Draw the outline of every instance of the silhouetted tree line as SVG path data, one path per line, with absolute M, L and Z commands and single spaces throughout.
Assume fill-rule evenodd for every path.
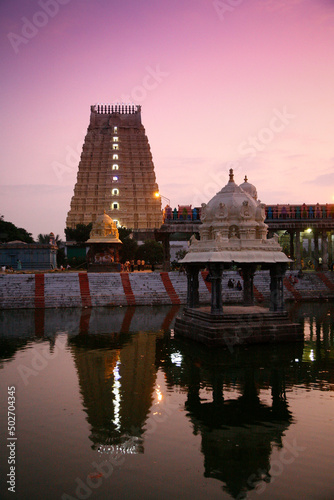
M 19 228 L 12 223 L 4 220 L 4 216 L 0 216 L 0 242 L 4 243 L 17 240 L 22 241 L 26 243 L 34 243 L 34 241 L 31 233 L 28 233 L 24 228 Z

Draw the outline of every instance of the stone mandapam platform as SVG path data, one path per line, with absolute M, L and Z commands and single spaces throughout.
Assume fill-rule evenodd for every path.
M 187 337 L 210 346 L 224 346 L 230 348 L 237 345 L 244 345 L 260 343 L 272 343 L 294 341 L 302 341 L 304 337 L 303 334 L 303 328 L 301 324 L 291 322 L 287 312 L 271 312 L 269 309 L 257 306 L 225 306 L 223 310 L 223 314 L 211 314 L 210 307 L 190 308 L 184 308 L 182 316 L 176 318 L 175 327 L 175 335 L 180 336 Z

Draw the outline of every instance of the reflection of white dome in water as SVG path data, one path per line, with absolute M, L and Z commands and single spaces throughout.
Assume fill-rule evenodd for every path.
M 200 241 L 193 236 L 190 241 L 189 251 L 182 262 L 247 262 L 262 263 L 289 262 L 289 260 L 281 250 L 277 236 L 267 240 L 267 226 L 264 222 L 265 218 L 265 205 L 258 200 L 256 188 L 245 180 L 239 187 L 235 182 L 232 168 L 229 175 L 229 181 L 207 204 L 203 203 L 201 212 Z

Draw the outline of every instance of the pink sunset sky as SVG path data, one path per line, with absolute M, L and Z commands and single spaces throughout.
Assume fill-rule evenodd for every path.
M 227 183 L 229 168 L 234 167 L 236 183 L 242 183 L 245 175 L 257 187 L 259 198 L 266 203 L 334 203 L 334 62 L 334 0 L 171 0 L 164 2 L 157 0 L 41 0 L 33 1 L 13 0 L 0 3 L 2 80 L 1 95 L 1 216 L 33 234 L 53 232 L 63 238 L 66 217 L 75 185 L 80 153 L 89 122 L 91 104 L 127 101 L 142 105 L 142 119 L 151 147 L 157 180 L 161 194 L 170 199 L 173 206 L 206 202 Z

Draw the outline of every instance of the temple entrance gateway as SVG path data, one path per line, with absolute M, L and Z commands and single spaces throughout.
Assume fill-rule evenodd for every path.
M 140 232 L 159 228 L 162 223 L 161 198 L 152 195 L 159 190 L 156 180 L 154 165 L 149 143 L 141 117 L 141 106 L 133 104 L 116 104 L 98 104 L 91 106 L 90 120 L 80 159 L 74 193 L 66 221 L 66 227 L 75 228 L 77 224 L 88 224 L 96 221 L 99 215 L 104 211 L 120 226 L 124 226 Z
M 246 180 L 239 187 L 234 181 L 233 169 L 230 169 L 229 183 L 206 204 L 202 204 L 201 224 L 199 228 L 200 240 L 192 236 L 188 253 L 181 262 L 186 268 L 188 280 L 187 303 L 183 316 L 176 319 L 175 334 L 190 337 L 208 344 L 229 346 L 233 343 L 277 342 L 276 341 L 303 339 L 301 325 L 290 323 L 284 308 L 283 283 L 284 275 L 290 260 L 282 251 L 276 234 L 272 239 L 267 239 L 267 226 L 264 222 L 265 218 L 265 206 L 257 198 L 257 189 Z M 243 306 L 222 307 L 222 275 L 224 270 L 235 266 L 239 269 L 243 288 Z M 254 306 L 253 279 L 257 266 L 270 270 L 270 308 Z M 198 272 L 205 266 L 208 270 L 207 280 L 211 283 L 211 307 L 199 307 L 199 289 Z

